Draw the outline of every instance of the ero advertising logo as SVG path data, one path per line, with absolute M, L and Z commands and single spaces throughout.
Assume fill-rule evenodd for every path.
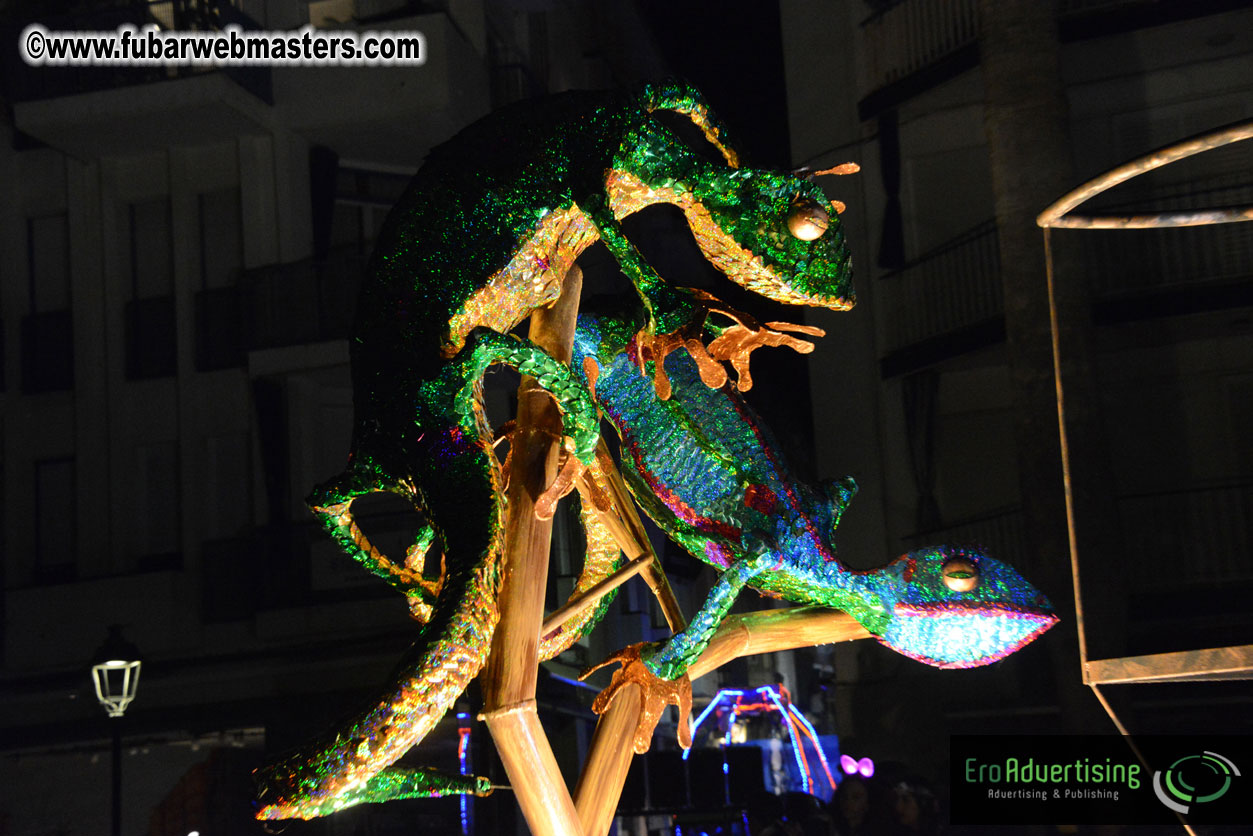
M 1153 787 L 1158 800 L 1168 808 L 1182 815 L 1188 814 L 1193 806 L 1216 801 L 1222 798 L 1232 786 L 1233 777 L 1241 777 L 1240 771 L 1230 759 L 1211 751 L 1205 751 L 1199 755 L 1189 755 L 1179 758 L 1168 769 L 1154 771 Z
M 1138 736 L 1133 741 L 1145 760 L 1138 756 L 1122 736 L 1014 736 L 952 736 L 949 780 L 952 823 L 978 825 L 1073 824 L 1178 825 L 1182 816 L 1189 824 L 1253 824 L 1253 806 L 1243 802 L 1242 771 L 1253 759 L 1253 737 L 1235 735 L 1213 736 Z

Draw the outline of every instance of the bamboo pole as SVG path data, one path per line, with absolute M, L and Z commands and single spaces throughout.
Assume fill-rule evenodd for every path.
M 633 753 L 630 743 L 643 705 L 638 686 L 626 687 L 599 722 L 573 799 L 567 790 L 536 712 L 535 694 L 552 523 L 535 516 L 535 502 L 557 476 L 561 420 L 550 398 L 531 378 L 524 378 L 519 391 L 518 418 L 511 439 L 512 474 L 509 485 L 502 586 L 498 599 L 501 615 L 483 677 L 486 721 L 530 829 L 537 836 L 594 836 L 607 832 L 618 803 Z M 846 614 L 814 608 L 796 608 L 729 617 L 688 674 L 694 679 L 739 656 L 865 637 L 870 635 Z M 602 583 L 618 583 L 641 569 L 675 632 L 687 626 L 620 475 L 613 467 L 605 469 L 614 508 L 600 513 L 633 564 L 630 572 Z M 569 362 L 582 279 L 578 267 L 571 267 L 556 305 L 532 314 L 530 339 L 559 361 Z
M 607 711 L 600 717 L 591 742 L 585 764 L 574 793 L 574 799 L 579 818 L 588 836 L 599 836 L 608 832 L 618 805 L 634 752 L 632 742 L 642 708 L 642 696 L 638 685 L 629 684 L 620 691 Z
M 501 616 L 493 637 L 492 650 L 483 674 L 485 719 L 531 832 L 537 836 L 583 836 L 577 814 L 538 718 L 535 701 L 538 666 L 538 651 L 553 522 L 539 519 L 534 511 L 536 501 L 556 478 L 562 429 L 558 410 L 548 394 L 531 377 L 524 377 L 519 389 L 516 428 L 511 438 L 511 476 L 508 487 L 502 586 L 498 598 Z M 551 308 L 538 310 L 532 314 L 529 335 L 532 342 L 559 361 L 569 363 L 582 283 L 581 269 L 573 265 L 565 276 L 561 295 Z
M 815 607 L 797 607 L 729 616 L 715 634 L 706 650 L 687 673 L 693 680 L 738 657 L 808 646 L 870 637 L 870 633 L 846 613 Z M 640 689 L 634 684 L 625 686 L 598 722 L 581 777 L 574 793 L 576 809 L 588 836 L 596 836 L 607 832 L 618 804 L 632 757 L 631 741 L 642 709 Z
M 648 553 L 636 558 L 613 574 L 596 583 L 579 596 L 569 601 L 544 619 L 541 629 L 541 636 L 546 636 L 585 610 L 596 605 L 600 599 L 645 569 L 655 558 Z
M 706 649 L 688 671 L 688 676 L 694 680 L 739 657 L 830 643 L 870 638 L 872 634 L 845 612 L 817 607 L 795 607 L 728 616 L 719 627 Z
M 576 809 L 587 834 L 591 836 L 607 833 L 614 817 L 634 752 L 632 742 L 643 708 L 643 696 L 638 685 L 627 684 L 598 721 L 574 795 Z M 607 484 L 598 485 L 611 499 L 611 507 L 603 510 L 590 501 L 594 492 L 580 483 L 581 492 L 594 512 L 610 532 L 631 563 L 614 576 L 641 572 L 658 600 L 672 631 L 678 632 L 686 628 L 686 622 L 650 543 L 631 498 L 603 440 L 599 452 Z
M 671 631 L 677 633 L 686 629 L 687 623 L 662 567 L 654 552 L 630 494 L 602 439 L 598 453 L 603 461 L 611 463 L 604 470 L 608 484 L 602 486 L 609 495 L 617 514 L 602 511 L 593 505 L 594 512 L 599 516 L 629 559 L 645 553 L 653 556 L 653 560 L 645 569 L 643 577 L 658 600 Z M 584 491 L 584 496 L 591 495 Z

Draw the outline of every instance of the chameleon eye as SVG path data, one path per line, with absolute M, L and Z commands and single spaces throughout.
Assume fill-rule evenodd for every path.
M 829 216 L 825 209 L 814 200 L 809 198 L 800 198 L 792 203 L 787 220 L 789 232 L 796 238 L 803 241 L 813 241 L 820 237 L 827 229 L 829 225 Z
M 956 592 L 972 592 L 979 584 L 979 571 L 977 566 L 968 559 L 959 557 L 950 559 L 944 562 L 941 568 L 941 575 L 946 586 Z

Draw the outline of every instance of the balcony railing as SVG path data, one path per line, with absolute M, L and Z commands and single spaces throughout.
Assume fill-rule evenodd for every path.
M 1244 222 L 1194 227 L 1077 233 L 1072 236 L 1079 246 L 1082 271 L 1095 297 L 1116 297 L 1136 292 L 1207 282 L 1222 282 L 1253 277 L 1253 225 Z M 1158 187 L 1112 204 L 1101 205 L 1098 212 L 1111 214 L 1208 209 L 1253 204 L 1253 183 L 1247 175 L 1234 172 L 1198 182 Z
M 333 250 L 326 257 L 285 264 L 269 265 L 242 272 L 235 284 L 198 291 L 195 300 L 196 332 L 195 366 L 201 372 L 234 368 L 245 364 L 248 351 L 277 348 L 347 338 L 352 323 L 366 259 L 355 247 Z
M 876 90 L 930 66 L 976 40 L 978 29 L 976 0 L 904 0 L 884 7 L 861 23 L 866 46 L 867 90 Z
M 1159 590 L 1177 584 L 1214 584 L 1253 580 L 1253 562 L 1250 557 L 1253 540 L 1253 483 L 1120 497 L 1117 504 L 1125 546 L 1124 553 L 1136 562 L 1125 575 L 1132 592 Z
M 881 0 L 873 4 L 878 9 L 860 24 L 865 43 L 866 93 L 878 90 L 938 64 L 961 50 L 974 44 L 978 37 L 977 0 Z M 1059 0 L 1058 12 L 1062 40 L 1107 33 L 1112 29 L 1126 29 L 1209 13 L 1214 3 L 1159 3 L 1148 0 Z M 1095 19 L 1115 20 L 1112 24 L 1094 27 L 1088 24 Z
M 1057 234 L 1077 249 L 1076 267 L 1096 302 L 1118 302 L 1159 292 L 1176 292 L 1186 296 L 1188 289 L 1246 286 L 1253 277 L 1253 224 L 1232 223 L 1197 227 L 1144 230 L 1066 231 Z M 995 222 L 988 221 L 910 261 L 903 269 L 884 275 L 878 289 L 883 355 L 1000 317 L 1004 310 Z M 1231 183 L 1230 173 L 1200 182 L 1156 187 L 1116 203 L 1100 206 L 1100 213 L 1150 212 L 1253 204 L 1253 182 Z
M 914 534 L 903 539 L 906 550 L 943 544 L 953 545 L 978 546 L 997 559 L 1016 566 L 1029 565 L 1033 562 L 1028 553 L 1024 519 L 1021 509 L 1015 507 L 995 510 L 987 514 L 961 521 L 943 528 Z
M 1123 549 L 1120 556 L 1129 594 L 1157 592 L 1183 585 L 1200 586 L 1253 582 L 1253 484 L 1232 484 L 1121 496 L 1115 501 Z M 943 528 L 905 537 L 905 547 L 910 549 L 943 543 L 981 546 L 998 559 L 1019 567 L 1029 567 L 1034 563 L 1021 509 L 1009 508 Z
M 246 344 L 249 350 L 264 349 L 346 338 L 349 332 L 366 259 L 353 248 L 332 251 L 325 259 L 267 266 L 245 272 L 240 280 Z
M 996 224 L 989 220 L 909 262 L 904 268 L 884 276 L 880 284 L 879 298 L 886 300 L 881 320 L 885 349 L 889 352 L 999 316 L 1003 309 Z

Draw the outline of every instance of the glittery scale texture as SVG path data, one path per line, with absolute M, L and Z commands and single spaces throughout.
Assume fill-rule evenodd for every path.
M 345 475 L 315 490 L 309 503 L 330 533 L 353 557 L 403 590 L 426 625 L 384 694 L 345 726 L 258 771 L 259 819 L 312 818 L 358 803 L 456 790 L 457 783 L 417 785 L 385 769 L 429 732 L 483 666 L 499 616 L 497 605 L 503 512 L 499 473 L 482 411 L 479 382 L 491 363 L 505 362 L 532 376 L 557 398 L 571 454 L 590 465 L 598 438 L 598 416 L 587 389 L 564 367 L 524 340 L 477 328 L 436 378 L 419 383 L 414 430 L 398 438 L 395 459 L 385 468 L 377 457 L 358 449 Z M 409 553 L 404 567 L 395 566 L 370 545 L 351 518 L 351 500 L 370 491 L 392 491 L 408 495 L 430 520 L 431 533 L 441 540 L 445 555 L 443 577 L 434 585 L 423 578 L 416 565 L 432 537 L 424 531 Z M 454 560 L 453 555 L 468 555 L 469 561 Z
M 641 656 L 644 666 L 662 678 L 675 679 L 699 656 L 744 585 L 797 603 L 831 607 L 849 613 L 888 646 L 915 659 L 943 668 L 978 666 L 995 661 L 1025 645 L 1057 621 L 1046 598 L 1011 568 L 976 550 L 939 547 L 915 551 L 879 569 L 862 572 L 847 569 L 837 560 L 832 544 L 834 529 L 856 488 L 851 479 L 832 482 L 821 491 L 796 480 L 764 426 L 730 384 L 714 390 L 701 382 L 699 369 L 685 350 L 674 351 L 666 361 L 672 396 L 662 401 L 640 366 L 630 325 L 614 318 L 582 316 L 575 339 L 574 368 L 590 356 L 597 364 L 596 399 L 622 440 L 624 478 L 641 507 L 671 537 L 696 556 L 724 572 L 687 630 Z
M 382 228 L 363 285 L 350 345 L 355 413 L 351 458 L 345 474 L 315 490 L 308 504 L 346 554 L 405 594 L 421 632 L 384 692 L 344 726 L 257 771 L 259 818 L 315 817 L 358 803 L 464 789 L 388 768 L 432 728 L 484 663 L 496 623 L 503 517 L 500 475 L 480 401 L 481 376 L 490 363 L 507 362 L 537 379 L 561 406 L 566 450 L 586 467 L 593 464 L 600 422 L 585 383 L 526 341 L 503 336 L 536 310 L 555 301 L 568 266 L 592 243 L 602 240 L 636 289 L 647 313 L 638 335 L 646 343 L 700 321 L 702 302 L 659 276 L 623 234 L 618 220 L 634 208 L 658 201 L 679 204 L 703 241 L 717 241 L 718 265 L 737 281 L 782 301 L 840 307 L 850 302 L 847 252 L 838 228 L 804 243 L 786 234 L 789 205 L 803 195 L 834 209 L 809 182 L 794 176 L 743 170 L 724 129 L 695 90 L 682 84 L 662 84 L 634 96 L 574 92 L 497 111 L 433 150 Z M 396 493 L 410 500 L 428 523 L 401 561 L 375 550 L 353 520 L 352 501 L 377 490 Z M 723 157 L 715 162 L 685 144 L 654 117 L 659 110 L 688 116 Z M 592 556 L 589 577 L 597 579 L 619 560 L 595 522 L 585 516 Z M 597 610 L 553 636 L 544 649 L 554 652 L 595 623 Z M 437 542 L 441 561 L 437 578 L 425 565 Z
M 345 474 L 315 490 L 308 503 L 344 552 L 405 594 L 421 632 L 381 695 L 340 728 L 257 771 L 259 819 L 310 818 L 360 803 L 444 792 L 480 791 L 480 785 L 397 770 L 390 765 L 428 733 L 485 662 L 496 623 L 504 508 L 499 470 L 481 403 L 481 377 L 490 363 L 505 362 L 536 378 L 561 406 L 565 449 L 584 466 L 593 467 L 600 423 L 587 381 L 527 342 L 504 335 L 559 295 L 568 266 L 592 243 L 601 241 L 637 291 L 645 313 L 618 348 L 635 339 L 634 372 L 614 375 L 606 402 L 637 470 L 631 471 L 635 492 L 678 541 L 728 568 L 727 592 L 663 661 L 668 674 L 682 668 L 743 583 L 847 609 L 882 633 L 892 618 L 891 586 L 847 573 L 831 584 L 821 530 L 834 524 L 837 513 L 776 474 L 769 447 L 752 421 L 734 417 L 738 405 L 684 376 L 685 408 L 666 412 L 652 395 L 669 392 L 668 372 L 686 373 L 684 350 L 714 305 L 660 277 L 621 231 L 620 218 L 654 202 L 679 206 L 707 258 L 746 288 L 781 302 L 845 309 L 851 305 L 850 262 L 834 206 L 812 182 L 794 175 L 743 168 L 726 132 L 695 89 L 664 83 L 633 96 L 574 92 L 498 110 L 433 150 L 382 228 L 368 267 L 350 343 L 355 414 L 351 459 Z M 352 501 L 377 490 L 397 493 L 409 499 L 427 522 L 401 562 L 375 550 L 353 521 Z M 711 384 L 726 379 L 715 360 L 729 359 L 747 386 L 747 353 L 753 345 L 786 343 L 769 322 L 759 333 L 746 328 L 700 359 Z M 713 161 L 687 145 L 654 116 L 663 110 L 688 117 L 723 157 Z M 590 585 L 620 560 L 588 514 Z M 594 624 L 601 608 L 545 638 L 545 652 L 556 652 Z M 778 568 L 744 558 L 764 551 L 780 551 Z M 437 578 L 426 563 L 437 542 L 441 561 Z M 673 456 L 647 446 L 668 440 L 676 444 Z M 658 415 L 630 414 L 630 407 L 650 404 Z

